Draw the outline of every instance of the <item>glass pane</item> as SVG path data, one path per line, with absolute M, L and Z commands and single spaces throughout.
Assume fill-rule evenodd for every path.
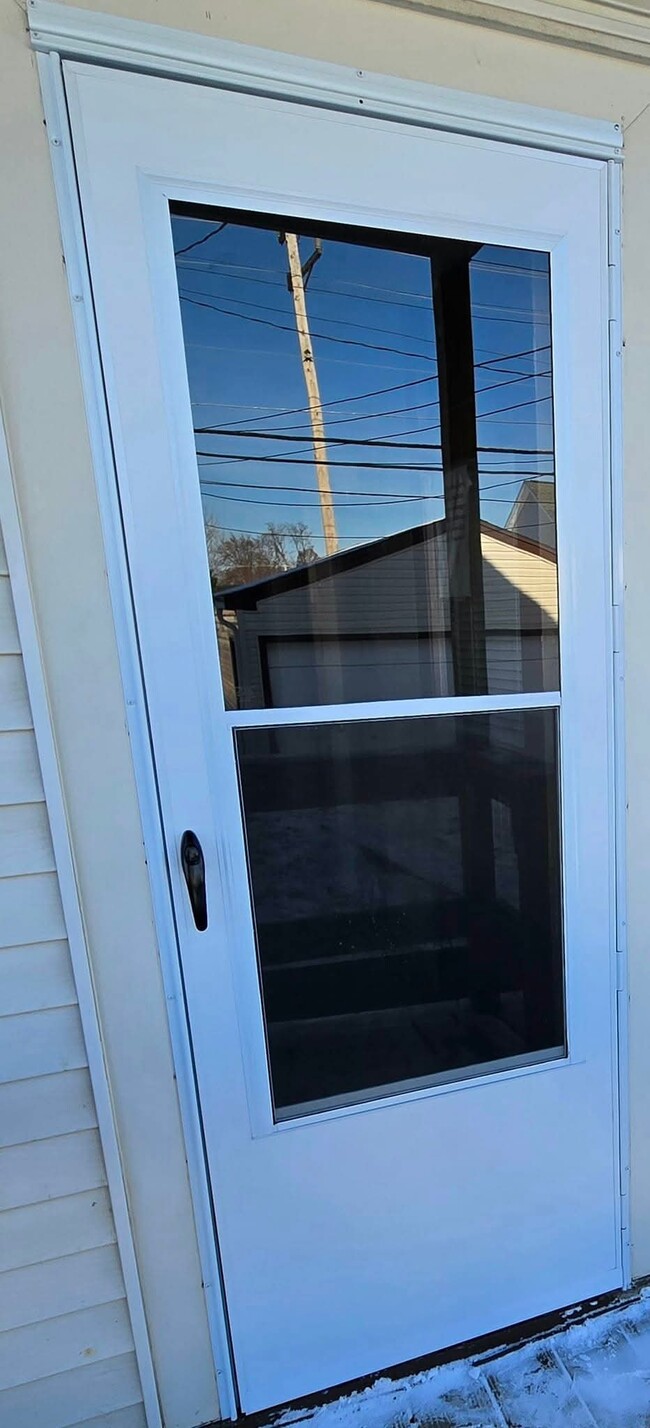
M 227 708 L 236 709 L 436 696 L 552 690 L 559 688 L 558 614 L 551 367 L 550 275 L 548 254 L 269 217 L 175 207 L 172 220 L 215 616 Z
M 545 710 L 238 730 L 236 740 L 272 1086 L 277 1118 L 452 1078 L 564 1054 L 564 1025 L 556 712 Z

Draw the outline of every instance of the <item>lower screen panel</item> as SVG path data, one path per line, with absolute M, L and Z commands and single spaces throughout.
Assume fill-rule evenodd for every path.
M 275 1115 L 280 1118 L 565 1053 L 557 737 L 557 712 L 548 709 L 238 730 L 236 742 Z

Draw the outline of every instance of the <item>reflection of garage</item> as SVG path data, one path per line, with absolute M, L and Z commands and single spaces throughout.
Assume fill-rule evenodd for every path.
M 225 664 L 227 636 L 231 659 L 223 674 L 227 689 L 238 690 L 240 707 L 276 707 L 375 699 L 431 697 L 452 693 L 452 649 L 447 571 L 447 523 L 444 519 L 406 530 L 270 578 L 216 593 L 215 602 L 222 655 Z M 481 523 L 482 579 L 485 607 L 485 637 L 489 693 L 553 687 L 557 684 L 557 558 L 554 550 L 510 529 Z
M 271 707 L 294 706 L 310 703 L 354 702 L 358 700 L 419 697 L 424 694 L 445 693 L 449 689 L 450 651 L 444 637 L 432 638 L 415 634 L 400 633 L 391 638 L 365 638 L 352 635 L 343 640 L 338 637 L 305 639 L 301 636 L 291 639 L 285 636 L 261 637 L 260 656 L 268 691 L 268 702 Z

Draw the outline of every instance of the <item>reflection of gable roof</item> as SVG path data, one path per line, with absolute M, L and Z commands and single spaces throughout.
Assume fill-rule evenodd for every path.
M 226 588 L 216 592 L 216 600 L 231 609 L 255 609 L 260 601 L 324 580 L 442 536 L 447 530 L 447 522 L 444 518 L 398 532 L 337 553 L 246 584 Z M 553 550 L 513 531 L 481 520 L 481 535 L 494 539 L 507 546 L 521 549 L 555 565 L 557 559 Z
M 555 485 L 553 481 L 534 478 L 523 481 L 514 504 L 507 521 L 507 528 L 511 529 L 515 526 L 518 514 L 528 497 L 533 497 L 549 520 L 554 523 L 555 519 Z
M 532 492 L 540 505 L 548 516 L 554 520 L 555 516 L 555 485 L 553 481 L 549 480 L 537 480 L 525 482 L 526 487 Z

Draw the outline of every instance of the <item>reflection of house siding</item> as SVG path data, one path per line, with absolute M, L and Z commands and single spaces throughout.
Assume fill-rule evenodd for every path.
M 320 702 L 344 698 L 411 697 L 450 693 L 451 663 L 446 539 L 444 521 L 428 526 L 425 538 L 406 545 L 409 531 L 345 554 L 345 565 L 340 556 L 297 572 L 229 592 L 221 597 L 231 634 L 242 706 Z M 489 683 L 491 693 L 557 686 L 557 571 L 553 554 L 485 522 L 481 534 Z M 304 690 L 300 689 L 300 669 L 304 670 Z

